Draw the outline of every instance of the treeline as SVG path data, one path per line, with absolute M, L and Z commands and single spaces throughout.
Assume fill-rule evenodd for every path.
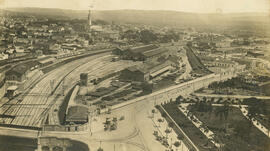
M 222 82 L 215 82 L 209 85 L 209 88 L 214 89 L 222 89 L 227 88 L 238 89 L 242 89 L 254 91 L 255 90 L 259 90 L 259 86 L 256 84 L 248 83 L 243 79 L 239 77 L 234 77 L 236 78 L 233 78 L 229 80 Z

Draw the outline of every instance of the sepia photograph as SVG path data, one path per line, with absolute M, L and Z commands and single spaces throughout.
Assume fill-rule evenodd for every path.
M 0 151 L 270 151 L 270 0 L 0 0 Z

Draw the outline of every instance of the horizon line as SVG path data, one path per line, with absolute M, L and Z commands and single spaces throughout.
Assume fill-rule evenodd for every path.
M 190 11 L 172 10 L 168 9 L 164 10 L 160 9 L 134 9 L 124 8 L 122 9 L 93 9 L 93 11 L 112 11 L 123 10 L 127 10 L 144 11 L 164 11 L 179 12 L 186 13 L 203 14 L 226 14 L 243 13 L 256 13 L 269 14 L 270 16 L 270 11 L 227 11 L 221 13 L 213 12 L 204 12 Z M 8 9 L 31 8 L 48 9 L 58 9 L 62 10 L 79 11 L 87 11 L 90 9 L 77 9 L 65 8 L 49 7 L 38 7 L 32 6 L 34 7 L 28 6 L 30 7 L 26 6 L 28 7 L 0 7 L 0 9 Z

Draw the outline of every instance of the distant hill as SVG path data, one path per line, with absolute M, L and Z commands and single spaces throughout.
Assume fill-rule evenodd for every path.
M 270 18 L 269 14 L 263 13 L 239 13 L 217 14 L 203 14 L 189 13 L 174 11 L 148 10 L 94 10 L 93 13 L 93 19 L 97 19 L 104 20 L 109 22 L 113 21 L 116 23 L 128 23 L 145 24 L 163 26 L 191 27 L 197 27 L 213 29 L 222 27 L 223 28 L 233 28 L 257 30 L 263 30 L 270 29 Z M 66 10 L 62 9 L 42 8 L 10 8 L 6 11 L 13 12 L 17 12 L 25 14 L 38 15 L 50 17 L 60 17 L 82 19 L 86 19 L 88 11 L 86 10 Z

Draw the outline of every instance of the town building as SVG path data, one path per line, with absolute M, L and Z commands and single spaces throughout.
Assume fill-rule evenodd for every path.
M 125 50 L 120 54 L 122 59 L 138 61 L 145 61 L 150 60 L 154 58 L 157 58 L 161 56 L 165 55 L 167 54 L 165 53 L 169 51 L 165 48 L 159 47 L 155 45 L 145 45 L 147 46 L 143 46 L 131 48 Z
M 255 52 L 248 51 L 246 55 L 246 56 L 256 58 L 262 57 L 265 55 L 263 53 Z
M 148 81 L 149 79 L 149 73 L 148 75 L 147 70 L 142 69 L 144 68 L 140 68 L 137 66 L 133 66 L 128 68 L 127 68 L 121 71 L 120 78 L 120 80 L 125 81 L 141 81 L 139 82 Z
M 52 57 L 45 57 L 38 59 L 39 66 L 42 67 L 52 64 L 56 61 L 56 58 Z
M 66 122 L 70 124 L 83 124 L 88 122 L 88 108 L 83 106 L 70 106 L 68 109 L 66 117 Z
M 37 68 L 38 68 L 39 64 L 37 61 L 29 61 L 15 66 L 9 70 L 5 73 L 6 81 L 6 83 L 8 87 L 13 85 L 22 86 L 27 79 L 28 79 L 30 72 Z
M 173 62 L 168 60 L 163 63 L 158 64 L 154 65 L 135 66 L 130 67 L 125 69 L 121 71 L 120 78 L 121 81 L 136 81 L 141 82 L 148 81 L 161 75 L 167 72 L 172 70 L 173 68 L 174 63 Z
M 8 59 L 9 56 L 7 55 L 9 54 L 1 53 L 0 54 L 0 60 L 4 60 Z

